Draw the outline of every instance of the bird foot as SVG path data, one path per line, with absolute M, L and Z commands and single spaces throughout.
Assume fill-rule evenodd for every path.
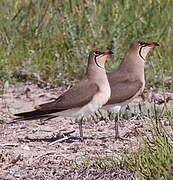
M 131 141 L 129 139 L 121 137 L 118 135 L 119 136 L 115 136 L 115 141 Z
M 79 140 L 82 142 L 84 142 L 84 137 L 79 137 Z

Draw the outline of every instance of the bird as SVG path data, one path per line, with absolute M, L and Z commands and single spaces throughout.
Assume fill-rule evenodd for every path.
M 41 119 L 39 118 L 52 117 L 60 116 L 69 117 L 76 117 L 79 122 L 79 131 L 81 142 L 84 138 L 83 135 L 82 122 L 83 118 L 88 117 L 92 113 L 96 111 L 100 108 L 107 102 L 110 97 L 111 92 L 105 68 L 105 65 L 108 55 L 112 55 L 114 53 L 110 50 L 103 50 L 97 49 L 93 50 L 89 53 L 88 62 L 86 73 L 86 78 L 68 90 L 53 101 L 41 104 L 34 107 L 34 110 L 27 112 L 22 112 L 13 115 L 18 117 L 14 119 L 22 120 Z
M 119 118 L 120 111 L 122 107 L 130 103 L 132 100 L 143 92 L 145 86 L 144 67 L 146 60 L 147 55 L 151 49 L 157 46 L 159 46 L 159 42 L 155 42 L 143 38 L 139 38 L 132 41 L 124 57 L 124 58 L 118 67 L 112 72 L 107 75 L 108 76 L 108 80 L 111 88 L 111 96 L 107 103 L 102 107 L 102 108 L 111 112 L 111 114 L 114 114 L 115 124 L 115 139 L 118 140 L 122 140 L 124 139 L 120 137 L 118 128 Z M 117 120 L 115 117 L 117 114 Z

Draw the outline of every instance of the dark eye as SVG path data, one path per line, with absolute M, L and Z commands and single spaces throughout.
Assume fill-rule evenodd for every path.
M 145 46 L 147 44 L 144 42 L 139 42 L 140 47 L 141 46 Z
M 101 52 L 97 51 L 95 51 L 95 55 L 98 56 L 102 54 Z

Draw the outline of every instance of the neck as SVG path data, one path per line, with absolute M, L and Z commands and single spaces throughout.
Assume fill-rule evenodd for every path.
M 143 80 L 144 78 L 144 62 L 142 58 L 141 58 L 137 52 L 133 53 L 135 52 L 128 52 L 125 56 L 124 60 L 122 62 L 118 68 L 118 71 L 122 72 L 123 74 L 126 73 L 129 75 L 127 76 L 131 76 L 132 74 L 136 76 L 141 77 Z
M 124 62 L 128 63 L 126 64 L 137 65 L 141 65 L 143 67 L 145 62 L 145 60 L 144 62 L 146 55 L 145 57 L 142 53 L 141 56 L 140 56 L 139 52 L 129 52 L 125 55 Z
M 87 75 L 88 79 L 96 80 L 99 79 L 107 78 L 105 69 L 102 67 L 100 67 L 95 64 L 91 66 L 88 66 L 87 71 Z

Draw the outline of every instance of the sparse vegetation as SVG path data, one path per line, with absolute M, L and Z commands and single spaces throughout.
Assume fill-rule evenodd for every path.
M 147 105 L 144 113 L 143 110 L 140 112 L 141 120 L 145 121 L 146 115 L 148 114 L 150 118 L 151 123 L 149 126 L 144 123 L 145 130 L 140 132 L 140 131 L 136 132 L 141 136 L 143 144 L 140 148 L 135 151 L 130 149 L 124 152 L 123 158 L 115 158 L 114 155 L 111 158 L 110 156 L 106 157 L 99 156 L 96 158 L 89 158 L 85 159 L 80 165 L 76 164 L 77 167 L 88 167 L 92 165 L 96 168 L 108 169 L 115 168 L 119 168 L 128 172 L 132 172 L 132 173 L 136 172 L 139 176 L 144 178 L 153 180 L 160 179 L 165 179 L 165 180 L 173 178 L 173 123 L 172 118 L 173 120 L 173 114 L 165 108 L 161 109 L 157 107 L 153 104 Z
M 146 129 L 148 129 L 146 133 L 140 135 L 144 138 L 143 139 L 144 145 L 136 152 L 129 152 L 123 157 L 121 167 L 130 169 L 131 170 L 135 171 L 139 171 L 141 175 L 147 179 L 169 179 L 173 178 L 173 133 L 172 135 L 173 129 L 173 123 L 172 121 L 173 117 L 171 113 L 166 111 L 165 113 L 159 111 L 159 113 L 155 108 L 155 112 L 153 118 L 151 118 L 152 125 L 151 126 Z M 169 123 L 169 127 L 164 127 L 164 121 L 170 122 Z
M 63 80 L 68 80 L 79 79 L 84 75 L 87 56 L 89 51 L 94 48 L 111 48 L 115 53 L 114 57 L 108 62 L 108 71 L 111 71 L 122 59 L 129 43 L 133 39 L 140 37 L 151 39 L 160 42 L 161 46 L 151 51 L 146 66 L 146 78 L 147 86 L 151 86 L 164 92 L 173 90 L 173 83 L 168 84 L 163 80 L 166 75 L 173 72 L 173 62 L 172 58 L 173 50 L 173 0 L 150 0 L 146 1 L 142 0 L 99 0 L 92 0 L 88 1 L 84 0 L 48 0 L 17 0 L 13 1 L 9 0 L 1 0 L 0 7 L 0 84 L 2 88 L 0 92 L 4 94 L 4 89 L 8 89 L 11 82 L 39 79 L 53 83 L 57 83 Z M 173 178 L 173 121 L 173 114 L 167 110 L 165 100 L 165 108 L 162 110 L 156 108 L 155 104 L 149 104 L 141 107 L 141 112 L 138 118 L 144 119 L 147 117 L 153 123 L 143 132 L 138 132 L 143 138 L 143 146 L 134 152 L 130 150 L 123 155 L 122 159 L 118 161 L 111 157 L 101 157 L 87 160 L 82 163 L 85 167 L 92 162 L 94 162 L 93 166 L 97 168 L 116 168 L 127 169 L 131 171 L 136 171 L 143 177 L 147 179 L 168 179 Z M 130 110 L 122 116 L 128 118 L 133 115 Z M 169 128 L 165 127 L 164 123 L 165 119 L 168 123 Z M 148 106 L 149 110 L 146 110 Z
M 50 1 L 36 0 L 23 1 L 19 0 L 14 1 L 6 0 L 2 0 L 0 6 L 0 24 L 0 79 L 3 81 L 11 81 L 31 79 L 31 77 L 36 75 L 42 79 L 52 82 L 57 82 L 63 79 L 70 79 L 79 78 L 84 74 L 87 56 L 89 51 L 94 48 L 110 48 L 116 53 L 110 62 L 108 68 L 110 70 L 114 68 L 117 63 L 122 59 L 130 41 L 138 37 L 143 37 L 155 40 L 161 42 L 161 47 L 151 51 L 150 60 L 146 67 L 147 84 L 159 83 L 163 79 L 163 75 L 173 71 L 172 58 L 172 33 L 173 25 L 172 18 L 173 14 L 172 1 L 168 0 L 162 1 L 158 0 L 144 1 L 137 0 L 133 1 L 129 0 L 125 1 L 121 0 L 117 1 L 111 0 L 92 1 L 78 0 L 73 1 L 69 0 Z

